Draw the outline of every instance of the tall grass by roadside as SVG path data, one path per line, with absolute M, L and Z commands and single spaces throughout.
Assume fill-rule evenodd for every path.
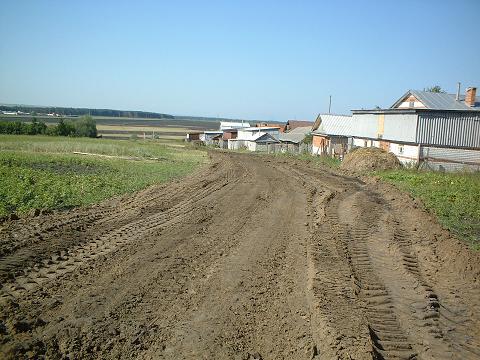
M 56 209 L 67 208 L 95 203 L 110 197 L 139 190 L 149 185 L 162 182 L 188 174 L 207 161 L 206 152 L 187 148 L 170 147 L 153 142 L 92 139 L 53 138 L 37 136 L 6 136 L 0 136 L 0 215 L 6 215 L 10 213 L 25 213 L 33 209 Z M 74 155 L 74 151 L 117 156 L 131 156 L 142 160 L 129 160 L 91 156 Z M 148 160 L 153 157 L 157 160 Z
M 480 249 L 480 173 L 443 173 L 427 171 L 408 170 L 403 169 L 401 170 L 384 171 L 376 173 L 380 178 L 399 187 L 400 189 L 405 190 L 422 200 L 428 210 L 435 214 L 438 218 L 441 224 L 457 235 L 458 237 L 467 241 L 476 249 Z
M 279 152 L 278 153 L 262 154 L 263 155 L 278 157 L 278 158 L 285 157 L 293 159 L 297 159 L 299 160 L 308 162 L 318 166 L 326 166 L 335 169 L 339 167 L 341 163 L 341 160 L 328 156 L 314 156 L 309 153 L 305 153 L 297 154 L 287 152 L 283 153 Z

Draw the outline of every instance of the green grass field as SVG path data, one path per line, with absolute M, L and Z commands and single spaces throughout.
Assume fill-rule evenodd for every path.
M 428 210 L 436 215 L 441 224 L 457 235 L 461 239 L 465 240 L 471 244 L 473 248 L 480 250 L 480 173 L 443 173 L 426 171 L 406 170 L 401 170 L 387 171 L 376 173 L 380 178 L 395 185 L 401 189 L 407 191 L 417 198 L 421 199 Z
M 12 213 L 25 213 L 33 209 L 59 209 L 85 205 L 95 203 L 110 197 L 139 190 L 153 184 L 160 183 L 189 174 L 199 166 L 207 162 L 207 154 L 203 151 L 176 146 L 171 146 L 153 141 L 134 141 L 78 138 L 2 135 L 0 139 L 0 216 Z M 137 160 L 78 155 L 72 152 L 81 152 L 123 157 L 132 157 Z

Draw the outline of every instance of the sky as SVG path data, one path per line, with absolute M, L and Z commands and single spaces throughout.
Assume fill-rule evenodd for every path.
M 464 92 L 466 86 L 480 86 L 480 48 L 478 41 L 480 18 L 480 0 L 415 0 L 271 1 L 267 0 L 217 1 L 108 1 L 0 0 L 0 103 L 153 111 L 177 115 L 208 116 L 256 120 L 313 120 L 318 113 L 328 112 L 329 96 L 333 96 L 331 113 L 348 114 L 351 109 L 389 107 L 409 89 L 420 89 L 437 85 L 454 94 L 459 81 Z

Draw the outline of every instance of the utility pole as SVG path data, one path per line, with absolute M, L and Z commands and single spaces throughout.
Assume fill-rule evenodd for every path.
M 331 103 L 332 97 L 330 94 L 329 99 L 329 105 L 328 112 L 330 115 L 331 111 Z

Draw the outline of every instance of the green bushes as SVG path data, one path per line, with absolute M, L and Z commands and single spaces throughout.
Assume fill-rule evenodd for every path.
M 83 116 L 77 120 L 69 121 L 64 121 L 62 118 L 57 125 L 48 126 L 43 122 L 39 122 L 34 117 L 31 123 L 25 123 L 18 121 L 13 122 L 5 121 L 0 121 L 0 134 L 25 135 L 41 135 L 60 136 L 83 137 L 89 137 L 94 138 L 97 136 L 97 132 L 95 120 L 89 116 Z

